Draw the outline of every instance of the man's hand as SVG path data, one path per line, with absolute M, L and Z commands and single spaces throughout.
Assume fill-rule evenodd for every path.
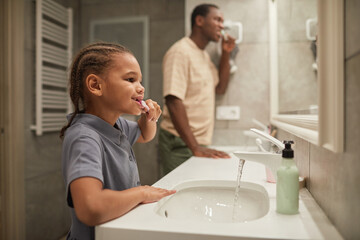
M 222 51 L 225 52 L 230 53 L 235 47 L 235 38 L 234 38 L 227 34 L 226 38 L 222 37 Z
M 230 158 L 230 157 L 227 153 L 213 149 L 199 146 L 195 147 L 197 148 L 192 149 L 193 155 L 199 157 L 217 158 Z

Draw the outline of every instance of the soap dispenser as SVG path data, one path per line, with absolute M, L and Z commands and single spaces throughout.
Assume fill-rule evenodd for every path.
M 277 170 L 276 201 L 276 212 L 283 214 L 297 214 L 299 206 L 299 172 L 296 166 L 293 158 L 294 156 L 294 152 L 290 145 L 294 143 L 293 141 L 284 141 L 285 148 L 282 152 L 282 162 L 281 167 Z

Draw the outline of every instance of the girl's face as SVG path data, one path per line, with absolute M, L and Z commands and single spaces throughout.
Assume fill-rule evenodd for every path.
M 142 110 L 140 102 L 143 98 L 145 89 L 141 84 L 142 78 L 140 67 L 135 57 L 128 53 L 122 53 L 113 55 L 113 61 L 112 65 L 106 74 L 103 83 L 103 93 L 101 98 L 104 102 L 104 106 L 116 114 L 126 114 L 137 115 L 141 114 Z

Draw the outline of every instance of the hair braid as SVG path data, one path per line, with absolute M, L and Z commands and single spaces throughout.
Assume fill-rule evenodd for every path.
M 63 138 L 66 130 L 70 127 L 74 119 L 77 114 L 85 111 L 86 107 L 86 102 L 84 96 L 84 81 L 89 74 L 96 74 L 98 75 L 103 73 L 110 67 L 112 62 L 112 58 L 114 54 L 127 53 L 133 54 L 132 52 L 123 46 L 119 44 L 112 43 L 98 42 L 89 45 L 85 47 L 78 53 L 74 59 L 72 64 L 69 78 L 70 90 L 70 96 L 74 109 L 74 111 L 67 124 L 63 126 L 60 132 L 60 138 Z

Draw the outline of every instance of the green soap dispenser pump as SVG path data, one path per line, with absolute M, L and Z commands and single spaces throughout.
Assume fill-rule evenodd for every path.
M 284 141 L 285 148 L 282 152 L 282 162 L 281 166 L 277 171 L 276 196 L 276 212 L 283 214 L 297 214 L 299 206 L 299 172 L 297 168 L 293 159 L 294 155 L 294 152 L 290 145 L 294 143 L 293 141 Z

